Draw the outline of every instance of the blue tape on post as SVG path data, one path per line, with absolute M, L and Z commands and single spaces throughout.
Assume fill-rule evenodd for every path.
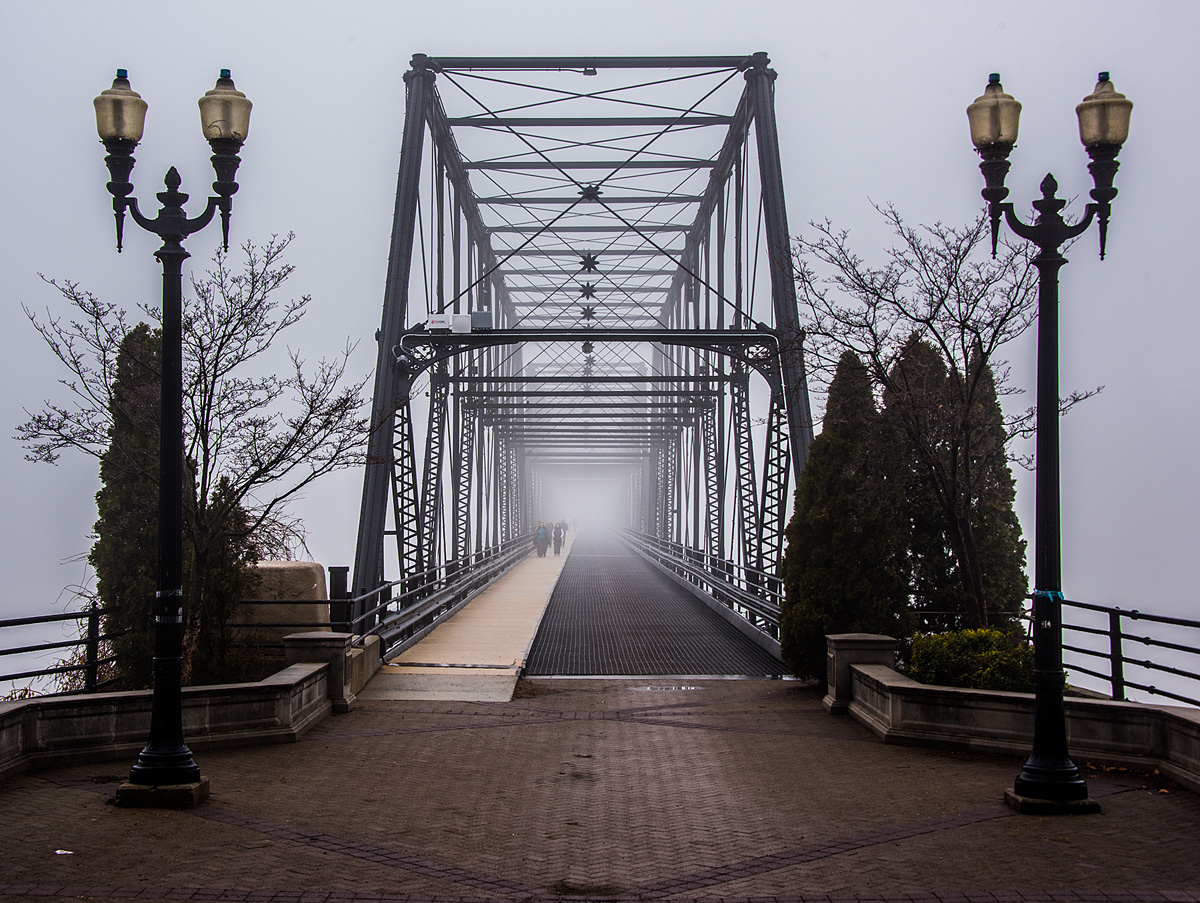
M 1058 591 L 1051 591 L 1037 590 L 1039 591 L 1034 591 L 1033 596 L 1062 602 L 1066 600 L 1062 592 Z

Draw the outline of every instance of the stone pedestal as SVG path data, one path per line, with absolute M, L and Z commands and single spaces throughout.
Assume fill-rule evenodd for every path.
M 887 636 L 859 633 L 849 634 L 827 635 L 827 694 L 823 700 L 824 707 L 830 714 L 845 714 L 848 710 L 852 695 L 850 666 L 856 664 L 884 665 L 891 668 L 895 668 L 895 652 L 896 640 Z
M 352 687 L 353 667 L 353 634 L 328 631 L 313 631 L 287 635 L 284 639 L 286 661 L 288 665 L 313 662 L 327 662 L 331 665 L 328 677 L 329 696 L 335 712 L 342 713 L 349 711 L 356 697 Z
M 354 634 L 328 631 L 314 631 L 290 634 L 283 639 L 287 665 L 302 663 L 327 662 L 331 665 L 328 677 L 329 697 L 335 713 L 346 713 L 353 707 L 357 694 L 379 668 L 381 663 L 381 649 L 379 637 L 372 634 L 363 638 L 360 646 L 354 646 Z
M 315 562 L 286 561 L 261 561 L 254 568 L 257 584 L 253 591 L 255 600 L 270 600 L 270 605 L 265 602 L 243 601 L 230 618 L 231 626 L 256 624 L 254 631 L 281 642 L 285 636 L 298 630 L 295 624 L 313 624 L 312 630 L 329 630 L 315 625 L 329 623 L 329 605 L 324 568 Z
M 1099 814 L 1102 810 L 1099 802 L 1089 797 L 1082 800 L 1064 801 L 1055 801 L 1031 798 L 1019 795 L 1010 788 L 1005 791 L 1004 798 L 1007 805 L 1019 812 L 1027 814 L 1046 815 L 1072 815 Z
M 209 779 L 202 775 L 198 782 L 175 785 L 142 785 L 126 782 L 119 785 L 116 794 L 116 806 L 128 808 L 188 809 L 200 804 L 209 796 L 210 788 Z

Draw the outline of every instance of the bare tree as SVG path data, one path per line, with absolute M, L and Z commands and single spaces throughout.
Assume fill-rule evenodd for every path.
M 989 623 L 978 546 L 971 524 L 987 493 L 990 469 L 979 464 L 994 452 L 996 426 L 981 415 L 987 395 L 1013 395 L 1008 366 L 999 356 L 1004 345 L 1022 335 L 1036 320 L 1037 282 L 1026 245 L 1002 244 L 996 258 L 989 257 L 989 226 L 985 217 L 960 228 L 940 224 L 911 228 L 891 206 L 878 208 L 897 240 L 880 265 L 869 265 L 852 250 L 848 232 L 835 230 L 829 222 L 811 224 L 816 236 L 796 240 L 795 271 L 806 332 L 806 356 L 815 372 L 828 380 L 844 350 L 854 351 L 865 365 L 877 394 L 894 414 L 919 465 L 922 478 L 937 499 L 947 521 L 947 538 L 958 562 L 968 617 L 977 627 Z M 916 358 L 909 353 L 919 344 L 934 348 L 947 366 L 946 380 L 935 392 L 927 390 L 927 372 L 910 372 Z M 1030 427 L 1027 412 L 1006 423 L 1008 436 Z M 1098 390 L 1076 394 L 1064 401 L 1064 409 Z
M 242 267 L 235 272 L 227 252 L 217 251 L 211 269 L 190 279 L 194 297 L 185 301 L 183 331 L 185 452 L 196 481 L 196 515 L 205 519 L 219 481 L 229 481 L 229 500 L 241 505 L 249 516 L 248 529 L 282 554 L 295 549 L 303 538 L 303 528 L 286 514 L 286 503 L 323 474 L 360 463 L 367 422 L 360 415 L 365 379 L 346 381 L 345 372 L 352 346 L 309 367 L 297 351 L 288 351 L 285 369 L 264 374 L 255 364 L 285 330 L 302 320 L 312 299 L 307 295 L 281 302 L 276 294 L 295 268 L 282 259 L 294 236 L 273 236 L 260 246 L 248 241 L 241 247 Z M 46 279 L 74 308 L 67 317 L 47 313 L 43 318 L 25 306 L 26 315 L 69 374 L 59 382 L 70 391 L 68 403 L 47 402 L 18 427 L 16 438 L 26 447 L 28 460 L 55 463 L 64 449 L 75 449 L 98 459 L 111 447 L 114 412 L 126 400 L 113 398 L 118 352 L 131 327 L 129 312 L 94 296 L 74 282 Z M 156 481 L 158 476 L 139 449 L 123 456 L 129 467 Z M 141 305 L 140 312 L 156 330 L 161 311 Z M 137 363 L 158 373 L 157 356 Z
M 346 379 L 349 342 L 335 357 L 308 365 L 297 351 L 274 348 L 284 331 L 298 323 L 308 310 L 309 296 L 280 301 L 280 290 L 295 268 L 282 259 L 293 238 L 292 234 L 241 246 L 239 268 L 231 265 L 230 255 L 218 251 L 209 270 L 192 276 L 192 297 L 185 299 L 183 320 L 184 444 L 188 484 L 182 488 L 187 559 L 188 636 L 206 644 L 220 634 L 219 658 L 225 658 L 224 621 L 244 586 L 229 575 L 256 558 L 289 558 L 304 544 L 304 526 L 287 511 L 288 502 L 323 474 L 361 463 L 367 427 L 362 411 L 364 379 Z M 72 307 L 68 315 L 25 313 L 66 370 L 67 402 L 46 402 L 17 429 L 29 460 L 55 463 L 65 449 L 97 457 L 106 486 L 123 484 L 125 494 L 105 497 L 96 531 L 103 538 L 102 522 L 120 514 L 111 506 L 143 508 L 133 497 L 144 499 L 157 495 L 159 344 L 160 311 L 147 305 L 139 310 L 150 325 L 132 325 L 130 313 L 85 291 L 75 282 L 46 279 Z M 109 561 L 98 540 L 89 559 Z M 98 566 L 100 596 L 105 596 L 105 579 Z M 119 604 L 139 606 L 147 602 L 139 600 L 122 599 Z M 132 531 L 108 525 L 121 535 Z

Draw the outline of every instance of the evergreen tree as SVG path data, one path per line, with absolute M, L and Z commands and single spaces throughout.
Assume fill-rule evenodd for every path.
M 965 374 L 949 366 L 933 346 L 914 335 L 905 345 L 890 372 L 883 395 L 882 430 L 890 442 L 906 448 L 907 467 L 901 472 L 908 518 L 912 605 L 922 616 L 922 628 L 936 631 L 961 627 L 1010 626 L 1025 597 L 1024 544 L 1013 508 L 1015 489 L 1005 449 L 1006 436 L 992 372 L 983 354 L 968 355 Z
M 160 402 L 159 333 L 140 323 L 126 334 L 120 345 L 109 404 L 111 416 L 110 441 L 100 460 L 102 487 L 96 497 L 99 516 L 95 526 L 96 538 L 88 558 L 97 576 L 97 596 L 109 614 L 105 616 L 104 633 L 112 636 L 119 684 L 126 689 L 150 686 L 154 643 L 153 602 L 157 588 L 158 463 Z M 195 684 L 237 681 L 254 675 L 254 661 L 234 653 L 228 621 L 237 605 L 251 591 L 252 566 L 257 560 L 256 548 L 247 536 L 247 514 L 230 496 L 228 480 L 220 482 L 210 507 L 221 526 L 199 525 L 193 480 L 180 487 L 184 500 L 184 648 L 185 682 Z M 195 473 L 191 461 L 186 472 Z
M 948 389 L 947 367 L 935 348 L 913 336 L 900 352 L 882 395 L 883 403 L 880 420 L 880 442 L 890 450 L 889 459 L 894 462 L 893 477 L 896 499 L 906 523 L 910 600 L 922 630 L 946 630 L 961 627 L 963 596 L 956 558 L 948 537 L 945 504 L 931 475 L 947 472 L 942 459 L 949 431 L 945 420 L 951 413 L 945 404 Z
M 105 610 L 103 633 L 115 637 L 112 642 L 120 684 L 125 688 L 141 688 L 150 684 L 154 640 L 152 605 L 156 590 L 156 575 L 158 491 L 159 339 L 144 323 L 127 332 L 119 347 L 108 406 L 111 413 L 109 443 L 100 460 L 101 488 L 96 496 L 98 516 L 95 526 L 96 538 L 88 559 L 96 573 L 97 593 Z
M 240 602 L 251 597 L 255 587 L 252 567 L 259 559 L 258 550 L 249 533 L 249 518 L 234 497 L 228 479 L 220 479 L 208 505 L 202 511 L 194 504 L 185 507 L 185 513 L 184 674 L 190 684 L 208 684 L 261 678 L 266 675 L 257 670 L 260 663 L 235 645 L 229 620 Z M 210 518 L 207 523 L 201 522 L 201 517 Z
M 990 626 L 1002 629 L 1014 629 L 1029 591 L 1025 565 L 1026 542 L 1014 509 L 1016 489 L 1006 450 L 1007 434 L 991 368 L 981 356 L 974 356 L 970 364 L 980 369 L 973 414 L 975 423 L 970 453 L 974 459 L 971 466 L 977 476 L 977 499 L 972 518 L 972 527 L 980 560 L 984 592 L 988 607 Z
M 1005 430 L 991 372 L 981 355 L 969 359 L 975 370 L 964 380 L 933 346 L 913 335 L 890 368 L 879 411 L 875 408 L 870 371 L 852 351 L 843 352 L 829 390 L 823 431 L 814 442 L 799 481 L 783 571 L 786 595 L 781 616 L 781 643 L 785 660 L 797 675 L 820 677 L 824 667 L 826 633 L 867 632 L 906 637 L 917 627 L 936 632 L 968 626 L 981 606 L 993 626 L 1011 628 L 1025 597 L 1024 545 L 1013 509 L 1014 485 L 1005 452 Z M 973 545 L 979 577 L 975 599 L 960 546 L 964 534 Z M 965 384 L 979 388 L 964 394 Z
M 795 512 L 787 530 L 788 543 L 783 566 L 785 597 L 781 619 L 782 656 L 796 675 L 822 677 L 825 666 L 825 636 L 830 633 L 865 632 L 904 636 L 912 632 L 911 617 L 907 609 L 907 583 L 903 523 L 894 506 L 879 503 L 891 490 L 886 462 L 874 453 L 880 427 L 868 374 L 858 356 L 848 350 L 842 355 L 829 391 L 822 433 L 814 441 L 797 486 Z
M 962 611 L 960 627 L 1006 626 L 1023 593 L 1023 544 L 1012 509 L 1012 479 L 1004 456 L 1006 435 L 1030 430 L 1029 413 L 1003 421 L 996 395 L 1012 394 L 1000 350 L 1036 321 L 1037 284 L 1027 244 L 1001 245 L 997 256 L 990 255 L 990 228 L 985 216 L 966 226 L 909 227 L 892 207 L 881 212 L 899 240 L 874 265 L 856 254 L 846 233 L 827 223 L 813 223 L 815 238 L 796 240 L 795 269 L 799 301 L 805 316 L 805 354 L 815 373 L 829 375 L 843 350 L 854 350 L 863 362 L 876 392 L 882 397 L 886 445 L 911 463 L 895 480 L 907 488 L 913 601 L 927 610 Z M 1059 403 L 1062 413 L 1098 390 L 1071 393 Z

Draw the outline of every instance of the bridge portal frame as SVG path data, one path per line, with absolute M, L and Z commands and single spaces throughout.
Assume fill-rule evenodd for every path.
M 640 462 L 628 495 L 634 519 L 659 535 L 707 543 L 705 555 L 724 561 L 727 546 L 736 545 L 743 565 L 771 571 L 781 552 L 789 479 L 803 467 L 813 431 L 798 316 L 774 105 L 775 75 L 764 52 L 745 56 L 469 58 L 414 55 L 406 83 L 405 119 L 376 371 L 352 591 L 358 597 L 386 583 L 384 561 L 389 493 L 402 580 L 430 571 L 444 552 L 455 561 L 507 541 L 529 526 L 539 486 L 534 461 L 585 459 L 567 431 L 554 428 L 545 408 L 534 408 L 549 445 L 535 455 L 513 429 L 517 400 L 513 385 L 535 386 L 540 376 L 524 372 L 521 342 L 654 343 L 651 376 L 596 374 L 590 353 L 577 383 L 634 386 L 633 379 L 646 380 L 620 418 L 610 416 L 621 442 L 610 451 Z M 540 236 L 549 226 L 488 225 L 483 211 L 530 203 L 573 210 L 580 200 L 558 195 L 527 198 L 477 195 L 469 176 L 493 170 L 555 170 L 563 174 L 613 168 L 612 160 L 467 160 L 459 151 L 454 130 L 612 126 L 726 128 L 721 148 L 711 159 L 677 160 L 671 166 L 708 172 L 704 191 L 663 196 L 662 203 L 696 207 L 691 223 L 629 225 L 650 247 L 622 248 L 621 258 L 660 257 L 675 265 L 658 271 L 672 275 L 652 330 L 518 330 L 522 316 L 500 264 L 579 256 L 577 251 L 523 244 L 498 253 L 491 240 L 503 233 Z M 612 69 L 728 69 L 743 73 L 745 85 L 732 116 L 688 112 L 679 116 L 549 117 L 490 113 L 449 118 L 435 85 L 439 73 L 579 70 L 584 75 Z M 427 137 L 435 185 L 437 225 L 433 292 L 442 311 L 450 293 L 454 312 L 488 312 L 496 333 L 442 338 L 407 327 Z M 746 149 L 753 129 L 775 327 L 729 332 L 721 302 L 713 315 L 712 294 L 734 307 L 733 328 L 750 322 L 746 285 Z M 422 479 L 418 479 L 411 396 L 423 353 L 433 368 Z M 755 371 L 765 376 L 770 392 L 760 483 L 755 469 L 748 378 Z M 614 213 L 637 205 L 644 195 L 600 197 L 599 183 L 578 193 Z M 439 547 L 444 482 L 452 486 L 452 540 Z M 739 535 L 725 539 L 726 487 L 733 481 Z M 633 155 L 609 174 L 665 166 Z M 664 247 L 654 235 L 684 234 L 682 248 Z M 726 250 L 731 218 L 737 252 L 731 269 Z M 603 226 L 562 226 L 555 233 L 592 233 Z M 709 398 L 696 402 L 677 396 L 679 384 Z M 685 492 L 695 496 L 687 523 L 680 500 Z M 658 291 L 652 286 L 630 285 L 625 297 Z M 451 226 L 448 286 L 445 223 Z M 712 399 L 728 389 L 729 407 Z M 522 422 L 521 435 L 534 435 L 532 424 Z M 498 347 L 519 349 L 501 357 Z

